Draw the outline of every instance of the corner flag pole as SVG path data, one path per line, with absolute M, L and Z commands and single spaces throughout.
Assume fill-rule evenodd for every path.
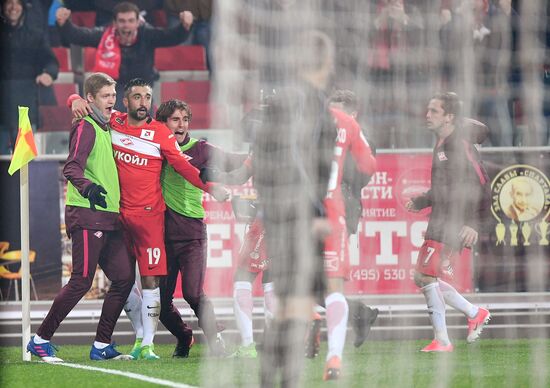
M 30 251 L 29 246 L 29 186 L 28 163 L 36 157 L 38 153 L 36 147 L 28 114 L 29 107 L 19 106 L 18 109 L 19 117 L 18 134 L 10 164 L 7 171 L 11 175 L 20 170 L 20 206 L 21 228 L 21 269 L 22 277 L 21 281 L 22 295 L 21 303 L 22 309 L 22 355 L 23 361 L 31 361 L 31 355 L 26 352 L 26 345 L 30 340 L 30 270 L 29 255 Z
M 22 355 L 23 361 L 31 361 L 31 354 L 26 351 L 26 346 L 30 339 L 31 330 L 30 317 L 30 277 L 29 248 L 30 244 L 29 235 L 29 193 L 28 170 L 28 163 L 20 168 L 20 198 L 21 206 L 20 210 L 21 224 L 21 265 L 22 279 L 21 283 L 22 291 L 22 297 L 21 301 L 22 311 Z

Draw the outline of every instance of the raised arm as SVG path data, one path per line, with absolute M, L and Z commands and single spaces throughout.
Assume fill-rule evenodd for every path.
M 153 27 L 146 25 L 143 30 L 145 39 L 149 40 L 154 47 L 168 47 L 177 45 L 187 39 L 193 20 L 193 15 L 188 11 L 180 12 L 180 22 L 177 26 L 165 29 Z
M 56 12 L 56 22 L 61 39 L 63 43 L 72 44 L 89 47 L 97 47 L 99 44 L 104 31 L 104 27 L 89 28 L 76 26 L 69 20 L 71 11 L 66 8 L 61 7 Z

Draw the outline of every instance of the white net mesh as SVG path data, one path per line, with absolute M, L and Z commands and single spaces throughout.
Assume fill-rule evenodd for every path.
M 403 1 L 399 0 L 299 1 L 256 1 L 236 0 L 219 2 L 215 19 L 213 100 L 228 111 L 232 128 L 244 143 L 261 134 L 256 164 L 264 176 L 256 176 L 261 198 L 278 209 L 267 215 L 269 221 L 280 217 L 271 238 L 280 245 L 271 248 L 283 255 L 294 254 L 295 265 L 284 270 L 297 273 L 295 281 L 305 288 L 316 264 L 313 241 L 309 238 L 311 214 L 307 207 L 320 177 L 314 174 L 311 181 L 302 177 L 296 161 L 302 161 L 307 177 L 326 155 L 315 134 L 320 112 L 299 105 L 312 96 L 306 84 L 329 92 L 334 88 L 354 90 L 360 105 L 358 121 L 372 143 L 384 150 L 380 156 L 378 174 L 362 194 L 364 208 L 357 239 L 364 244 L 379 244 L 371 250 L 363 248 L 356 259 L 359 271 L 350 273 L 366 283 L 371 280 L 395 281 L 392 289 L 366 287 L 361 291 L 380 296 L 390 317 L 388 325 L 398 325 L 383 338 L 398 340 L 411 337 L 403 333 L 408 330 L 420 333 L 419 338 L 432 338 L 431 326 L 417 327 L 420 316 L 426 316 L 425 307 L 399 313 L 398 306 L 392 323 L 392 301 L 399 305 L 411 297 L 409 305 L 425 302 L 421 296 L 408 295 L 402 299 L 383 298 L 385 294 L 411 294 L 412 274 L 428 213 L 414 222 L 400 223 L 401 205 L 389 205 L 385 200 L 397 198 L 397 204 L 413 192 L 429 187 L 429 170 L 415 169 L 419 156 L 400 159 L 389 167 L 388 149 L 404 149 L 391 155 L 434 146 L 434 136 L 426 130 L 426 104 L 437 91 L 456 91 L 464 103 L 464 115 L 488 124 L 490 134 L 483 144 L 494 146 L 547 146 L 549 141 L 544 109 L 546 50 L 546 1 L 521 2 L 521 13 L 509 9 L 510 1 Z M 547 230 L 549 193 L 541 195 L 541 210 L 535 219 L 523 223 L 503 217 L 496 227 L 490 215 L 482 216 L 485 230 L 480 230 L 480 243 L 468 273 L 473 283 L 465 283 L 464 290 L 501 291 L 545 291 L 549 287 L 535 274 L 548 273 L 546 256 L 548 251 L 540 228 Z M 388 346 L 386 357 L 378 357 L 366 367 L 349 366 L 347 371 L 370 376 L 369 385 L 408 385 L 417 380 L 408 367 L 424 362 L 411 344 Z M 241 119 L 251 108 L 265 102 L 266 95 L 284 101 L 288 106 L 264 119 L 263 132 L 243 131 Z M 491 180 L 507 165 L 535 164 L 547 175 L 549 171 L 544 151 L 537 155 L 483 154 L 490 161 L 488 170 Z M 497 337 L 522 338 L 542 317 L 529 312 L 526 322 L 500 320 Z M 452 374 L 461 362 L 451 358 L 440 358 L 429 366 L 436 369 L 439 378 L 428 383 L 434 386 L 460 385 Z M 513 317 L 522 308 L 532 309 L 531 303 L 515 295 L 473 298 L 478 305 L 508 306 Z M 447 324 L 453 342 L 463 335 L 466 321 L 461 313 L 448 311 Z M 546 349 L 534 348 L 537 360 L 532 366 L 536 384 L 548 384 L 548 372 L 538 368 L 547 357 Z M 470 365 L 475 375 L 483 375 L 490 370 L 481 353 L 473 351 Z M 290 361 L 299 367 L 303 349 L 300 329 L 288 342 L 296 345 Z M 314 30 L 323 34 L 330 43 L 313 45 L 306 37 Z M 386 362 L 394 363 L 395 379 L 376 375 L 376 370 L 384 370 Z M 228 382 L 243 369 L 228 367 L 221 372 Z M 405 247 L 400 238 L 412 246 L 406 257 L 399 250 Z M 532 335 L 546 337 L 546 331 L 541 329 Z M 525 265 L 531 259 L 540 266 Z

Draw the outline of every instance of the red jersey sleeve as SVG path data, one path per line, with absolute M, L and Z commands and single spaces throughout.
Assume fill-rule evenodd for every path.
M 67 98 L 66 103 L 67 106 L 70 110 L 72 107 L 72 103 L 76 100 L 82 99 L 83 101 L 83 98 L 77 94 L 72 94 Z
M 352 123 L 353 127 L 353 138 L 350 143 L 350 151 L 356 163 L 357 169 L 361 172 L 366 174 L 371 175 L 376 171 L 377 165 L 376 159 L 373 155 L 370 147 L 357 122 L 354 119 Z

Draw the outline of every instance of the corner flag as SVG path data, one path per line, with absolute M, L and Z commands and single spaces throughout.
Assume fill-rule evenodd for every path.
M 37 151 L 33 136 L 31 124 L 28 115 L 28 107 L 19 106 L 19 123 L 18 134 L 10 165 L 7 172 L 12 175 L 23 166 L 28 163 L 37 156 Z

